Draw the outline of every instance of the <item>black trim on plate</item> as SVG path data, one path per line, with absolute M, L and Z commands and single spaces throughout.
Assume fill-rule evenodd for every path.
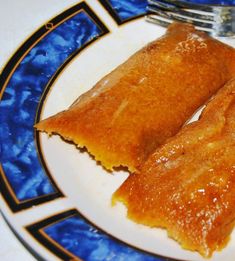
M 59 221 L 78 214 L 78 211 L 74 209 L 61 213 L 38 222 L 38 223 L 33 224 L 26 227 L 26 229 L 34 238 L 58 257 L 62 259 L 63 260 L 70 260 L 75 258 L 75 256 L 71 254 L 70 256 L 68 252 L 69 251 L 63 251 L 63 250 L 62 246 L 61 248 L 59 247 L 41 233 L 40 234 L 40 230 L 54 223 L 59 222 Z
M 59 198 L 64 197 L 63 193 L 60 191 L 53 179 L 52 179 L 50 175 L 48 175 L 50 181 L 53 185 L 53 186 L 57 191 L 57 192 L 50 194 L 39 196 L 39 197 L 27 200 L 21 202 L 17 200 L 15 196 L 13 196 L 11 191 L 9 188 L 9 183 L 4 180 L 3 176 L 5 176 L 2 170 L 0 168 L 0 191 L 5 201 L 9 207 L 10 207 L 11 211 L 15 213 L 31 207 L 37 205 L 48 202 L 57 198 Z
M 25 227 L 26 230 L 40 243 L 45 247 L 55 254 L 55 255 L 64 260 L 78 259 L 80 257 L 78 257 L 74 255 L 57 243 L 47 235 L 39 231 L 46 227 L 56 223 L 73 216 L 78 216 L 85 220 L 88 224 L 92 226 L 99 231 L 109 236 L 113 240 L 119 243 L 120 244 L 125 245 L 136 250 L 137 251 L 143 254 L 146 254 L 154 256 L 152 257 L 160 258 L 164 261 L 183 261 L 185 260 L 175 259 L 159 255 L 148 251 L 145 251 L 137 247 L 123 241 L 117 238 L 111 234 L 106 231 L 102 229 L 92 222 L 82 214 L 76 209 L 72 209 L 65 211 L 37 222 Z

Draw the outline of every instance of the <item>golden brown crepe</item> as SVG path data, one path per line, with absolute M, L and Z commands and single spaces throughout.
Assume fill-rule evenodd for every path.
M 176 134 L 183 124 L 195 110 L 201 105 L 217 90 L 235 74 L 235 57 L 234 49 L 212 38 L 201 32 L 196 31 L 192 25 L 176 23 L 169 27 L 165 35 L 159 39 L 151 43 L 133 55 L 128 60 L 102 79 L 89 91 L 84 94 L 67 110 L 40 122 L 35 126 L 38 130 L 61 135 L 65 139 L 73 142 L 79 147 L 84 147 L 106 168 L 111 170 L 115 167 L 121 166 L 127 166 L 130 171 L 135 171 L 147 158 L 154 150 L 168 138 Z
M 143 166 L 138 174 L 131 174 L 113 196 L 113 202 L 120 201 L 128 207 L 128 218 L 151 227 L 159 227 L 166 228 L 170 237 L 178 241 L 184 248 L 197 251 L 205 257 L 209 257 L 213 251 L 222 248 L 228 240 L 230 234 L 235 224 L 235 79 L 224 87 L 206 107 L 199 121 L 187 125 L 174 137 L 152 154 Z

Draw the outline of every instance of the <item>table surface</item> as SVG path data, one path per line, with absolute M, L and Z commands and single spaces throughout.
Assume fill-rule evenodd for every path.
M 3 261 L 16 261 L 20 260 L 29 261 L 34 261 L 35 259 L 27 250 L 15 236 L 3 218 L 1 214 L 0 215 L 0 229 L 1 233 L 0 240 L 0 260 Z

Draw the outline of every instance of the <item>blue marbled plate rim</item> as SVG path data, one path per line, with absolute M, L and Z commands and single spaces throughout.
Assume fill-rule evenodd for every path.
M 37 166 L 33 162 L 41 156 L 36 145 L 37 134 L 32 127 L 40 114 L 41 98 L 49 88 L 54 79 L 58 76 L 62 68 L 85 47 L 109 32 L 107 28 L 101 21 L 92 9 L 84 1 L 65 11 L 48 22 L 30 37 L 18 50 L 13 56 L 3 70 L 0 79 L 1 100 L 0 107 L 0 119 L 2 123 L 0 127 L 1 154 L 0 185 L 1 192 L 6 203 L 13 213 L 29 209 L 33 206 L 42 204 L 64 196 L 50 175 L 41 159 Z M 166 258 L 147 253 L 127 245 L 102 231 L 80 214 L 77 209 L 71 209 L 28 225 L 25 228 L 40 244 L 59 257 L 65 260 L 76 258 L 82 258 L 86 260 L 106 260 L 108 256 L 110 260 L 166 260 Z M 145 14 L 146 1 L 142 0 L 120 1 L 112 0 L 108 1 L 101 0 L 100 2 L 118 25 L 139 17 Z M 22 240 L 21 235 L 16 235 L 36 258 L 41 257 L 30 247 L 30 243 Z M 69 39 L 73 36 L 76 41 L 66 46 L 66 37 L 65 30 L 70 32 Z M 40 169 L 39 175 L 40 179 L 36 178 L 34 171 Z M 51 63 L 54 67 L 46 66 Z M 24 175 L 28 170 L 28 176 Z M 15 180 L 21 179 L 20 183 Z M 14 226 L 10 225 L 14 231 Z

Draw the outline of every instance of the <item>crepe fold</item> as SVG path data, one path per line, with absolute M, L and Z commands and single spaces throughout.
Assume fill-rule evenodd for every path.
M 226 82 L 235 76 L 235 70 L 234 49 L 208 36 L 202 32 L 196 31 L 193 26 L 187 24 L 173 23 L 168 29 L 165 35 L 155 41 L 150 43 L 102 79 L 90 90 L 79 97 L 68 109 L 40 122 L 35 126 L 37 130 L 46 132 L 50 134 L 58 134 L 66 140 L 74 142 L 79 147 L 84 147 L 107 169 L 111 170 L 115 167 L 126 166 L 131 171 L 136 171 L 152 152 L 168 138 L 176 134 L 185 122 L 192 114 L 200 106 Z

